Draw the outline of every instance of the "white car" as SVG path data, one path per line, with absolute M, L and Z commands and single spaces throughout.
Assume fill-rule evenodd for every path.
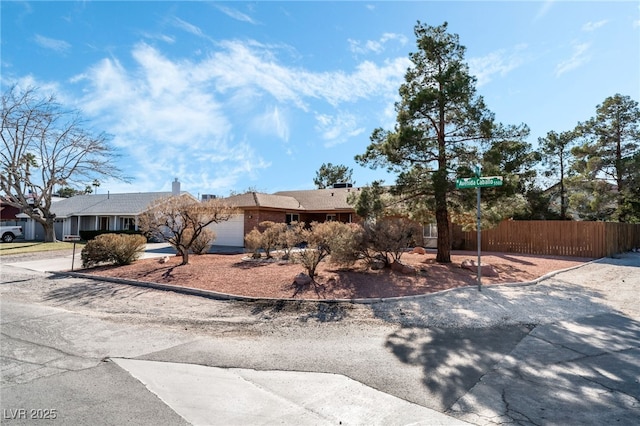
M 22 235 L 22 226 L 0 226 L 0 233 L 2 242 L 10 243 L 16 238 Z

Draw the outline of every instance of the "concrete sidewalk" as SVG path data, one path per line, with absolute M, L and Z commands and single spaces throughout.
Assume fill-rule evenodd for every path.
M 236 368 L 221 368 L 189 364 L 127 359 L 111 359 L 115 363 L 137 379 L 166 404 L 192 425 L 272 425 L 276 424 L 297 425 L 462 425 L 469 424 L 439 412 L 401 399 L 379 391 L 341 375 L 324 373 L 280 371 L 260 371 Z

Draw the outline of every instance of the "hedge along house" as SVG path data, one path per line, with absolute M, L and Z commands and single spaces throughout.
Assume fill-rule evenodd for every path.
M 177 179 L 172 184 L 172 192 L 164 192 L 101 194 L 94 194 L 80 195 L 64 199 L 52 204 L 51 210 L 56 216 L 54 225 L 57 239 L 62 240 L 64 235 L 79 235 L 80 231 L 106 230 L 110 231 L 129 230 L 138 230 L 138 217 L 144 213 L 151 203 L 159 199 L 180 194 L 190 197 L 197 201 L 197 199 L 188 193 L 180 191 L 180 184 Z M 44 232 L 43 227 L 32 219 L 28 218 L 24 230 L 25 240 L 44 240 Z

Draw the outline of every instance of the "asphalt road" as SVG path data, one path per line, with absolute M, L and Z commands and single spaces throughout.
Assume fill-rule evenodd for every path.
M 49 274 L 20 267 L 20 258 L 2 258 L 0 313 L 1 418 L 2 424 L 43 424 L 436 424 L 601 424 L 636 425 L 640 416 L 640 253 L 631 253 L 616 259 L 605 259 L 559 275 L 532 286 L 485 287 L 481 294 L 474 288 L 461 289 L 419 299 L 364 305 L 317 303 L 245 303 L 221 301 L 163 291 Z

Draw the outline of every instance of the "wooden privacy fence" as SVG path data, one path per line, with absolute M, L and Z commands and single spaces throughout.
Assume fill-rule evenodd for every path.
M 640 246 L 640 224 L 635 224 L 604 222 L 548 221 L 513 221 L 509 220 L 501 222 L 497 228 L 482 231 L 481 251 L 506 252 L 528 254 L 570 256 L 595 258 L 608 257 Z M 463 247 L 467 250 L 477 250 L 477 231 L 463 231 L 459 229 L 454 232 L 454 238 L 463 238 Z

